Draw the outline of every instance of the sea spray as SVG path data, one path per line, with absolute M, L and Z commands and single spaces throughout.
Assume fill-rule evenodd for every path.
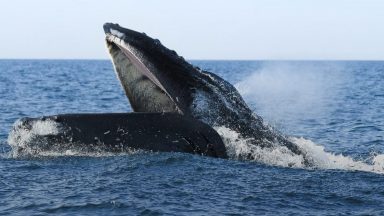
M 264 63 L 261 67 L 234 85 L 250 106 L 256 108 L 258 114 L 262 116 L 270 122 L 278 123 L 288 118 L 294 118 L 299 120 L 305 118 L 316 118 L 320 114 L 328 112 L 334 97 L 340 94 L 339 85 L 347 79 L 343 73 L 343 65 L 328 64 L 327 67 L 319 67 L 315 64 L 297 65 L 293 63 L 274 62 Z

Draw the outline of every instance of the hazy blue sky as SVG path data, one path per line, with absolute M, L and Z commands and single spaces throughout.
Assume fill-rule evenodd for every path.
M 195 0 L 191 1 L 163 0 L 136 1 L 122 0 L 0 0 L 0 58 L 91 58 L 104 59 L 108 58 L 105 48 L 102 26 L 103 22 L 116 22 L 125 27 L 144 32 L 153 37 L 159 38 L 163 43 L 188 59 L 361 59 L 384 60 L 384 0 L 239 0 L 235 1 L 217 0 Z

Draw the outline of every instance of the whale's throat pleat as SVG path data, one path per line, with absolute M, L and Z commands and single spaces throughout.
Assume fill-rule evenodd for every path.
M 118 46 L 112 43 L 107 43 L 109 51 L 110 52 L 115 69 L 117 75 L 128 98 L 131 104 L 132 108 L 135 112 L 177 112 L 177 108 L 175 104 L 164 91 L 143 73 L 142 68 L 138 67 L 133 60 L 128 58 L 121 50 Z

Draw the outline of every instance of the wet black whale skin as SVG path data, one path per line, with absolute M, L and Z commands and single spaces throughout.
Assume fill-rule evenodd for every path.
M 59 127 L 59 134 L 39 135 L 29 145 L 43 145 L 40 147 L 36 146 L 32 148 L 41 148 L 45 150 L 62 150 L 66 148 L 76 148 L 85 149 L 89 151 L 96 150 L 101 150 L 109 152 L 122 152 L 134 149 L 140 149 L 161 152 L 181 152 L 204 155 L 214 157 L 227 158 L 226 149 L 220 136 L 215 130 L 203 122 L 174 113 L 103 113 L 99 114 L 63 114 L 38 118 L 23 118 L 21 126 L 28 130 L 35 121 L 52 121 L 58 123 Z

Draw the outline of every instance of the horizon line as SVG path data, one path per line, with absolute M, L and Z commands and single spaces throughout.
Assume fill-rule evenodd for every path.
M 384 61 L 384 59 L 185 59 L 188 61 L 370 61 L 375 62 Z M 110 58 L 0 58 L 0 60 L 12 60 L 29 61 L 37 60 L 56 61 L 61 61 L 59 60 L 66 61 L 110 61 Z

